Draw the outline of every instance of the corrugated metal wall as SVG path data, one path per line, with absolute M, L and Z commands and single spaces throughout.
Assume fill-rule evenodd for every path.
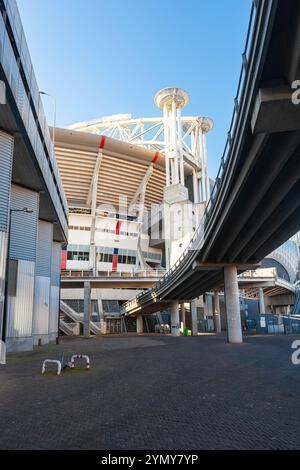
M 34 335 L 48 335 L 49 325 L 49 316 L 50 294 L 50 278 L 40 276 L 36 276 L 35 284 L 34 299 L 34 309 L 33 332 Z
M 50 303 L 49 324 L 49 333 L 50 335 L 57 334 L 58 328 L 59 305 L 59 299 L 60 291 L 59 293 L 60 288 L 57 286 L 51 286 L 50 295 Z
M 49 322 L 49 334 L 56 334 L 58 329 L 59 302 L 60 290 L 60 264 L 61 248 L 61 244 L 53 241 L 52 248 L 51 275 L 50 305 Z
M 8 297 L 8 312 L 7 333 L 7 337 L 17 338 L 18 337 L 27 337 L 32 335 L 33 306 L 35 271 L 35 263 L 30 261 L 18 260 L 18 267 L 17 282 L 16 297 Z
M 53 242 L 52 247 L 52 251 L 51 272 L 51 285 L 56 286 L 60 286 L 60 266 L 61 248 L 61 244 L 57 242 Z
M 0 130 L 0 231 L 7 231 L 8 223 L 8 214 L 10 201 L 11 181 L 11 177 L 13 154 L 14 140 L 12 136 Z
M 16 185 L 12 185 L 11 194 L 11 209 L 22 209 L 25 207 L 34 211 L 32 214 L 21 212 L 16 212 L 12 213 L 11 228 L 10 258 L 15 259 L 19 259 L 31 261 L 36 261 L 37 224 L 39 201 L 39 195 L 38 193 Z
M 33 311 L 34 297 L 35 273 L 36 250 L 37 230 L 37 224 L 39 205 L 39 193 L 22 187 L 17 185 L 11 185 L 11 209 L 22 209 L 25 207 L 34 211 L 31 214 L 22 212 L 13 212 L 11 216 L 11 234 L 9 252 L 11 259 L 18 260 L 17 271 L 17 277 L 15 295 L 10 295 L 8 304 L 7 335 L 8 338 L 23 338 L 32 336 Z
M 53 228 L 53 224 L 45 221 L 39 220 L 38 225 L 37 251 L 36 274 L 34 308 L 33 335 L 48 335 L 49 329 L 50 295 L 51 266 L 52 260 L 52 250 Z
M 38 222 L 38 228 L 37 251 L 37 257 L 36 272 L 37 276 L 51 277 L 51 265 L 52 249 L 53 229 L 53 225 L 54 224 L 40 220 Z
M 2 319 L 3 314 L 4 302 L 5 280 L 5 268 L 6 264 L 7 242 L 7 233 L 2 231 L 0 231 L 0 319 Z M 2 323 L 1 321 L 0 328 L 0 334 L 2 334 Z

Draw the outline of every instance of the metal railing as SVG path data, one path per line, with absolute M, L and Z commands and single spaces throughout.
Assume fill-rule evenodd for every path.
M 93 270 L 76 270 L 68 269 L 61 271 L 61 277 L 64 278 L 120 278 L 124 279 L 133 278 L 158 278 L 162 277 L 166 273 L 165 269 L 148 270 L 138 269 L 133 269 L 129 271 L 122 271 L 98 270 L 95 277 Z
M 277 279 L 277 269 L 275 268 L 258 268 L 260 269 L 253 270 L 249 270 L 245 271 L 237 277 L 240 279 L 247 278 L 253 279 L 266 278 L 272 278 Z
M 221 184 L 223 180 L 226 168 L 230 157 L 237 132 L 237 125 L 240 120 L 244 106 L 245 98 L 245 88 L 247 85 L 247 80 L 249 73 L 249 65 L 253 51 L 253 42 L 258 25 L 257 24 L 258 12 L 262 5 L 262 1 L 253 0 L 251 10 L 244 51 L 242 55 L 242 65 L 239 77 L 236 96 L 234 99 L 234 107 L 231 121 L 223 154 L 222 154 L 220 167 L 202 218 L 189 244 L 178 260 L 162 278 L 151 288 L 146 291 L 139 294 L 134 298 L 123 304 L 121 311 L 123 313 L 130 309 L 138 306 L 138 301 L 142 296 L 145 300 L 158 297 L 154 292 L 159 289 L 162 284 L 167 283 L 179 273 L 179 266 L 182 272 L 192 258 L 195 250 L 199 250 L 203 245 L 207 224 L 210 219 L 217 200 L 217 197 L 220 193 Z

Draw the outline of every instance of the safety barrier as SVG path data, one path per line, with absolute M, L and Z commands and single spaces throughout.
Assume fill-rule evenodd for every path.
M 57 360 L 47 359 L 43 361 L 42 369 L 42 373 L 43 375 L 46 371 L 46 365 L 49 364 L 56 364 L 57 366 L 57 375 L 60 375 L 61 373 L 62 366 L 61 361 Z
M 86 369 L 90 370 L 90 361 L 89 356 L 80 354 L 76 355 L 73 355 L 71 358 L 71 368 L 75 368 L 75 359 L 85 359 L 86 361 Z

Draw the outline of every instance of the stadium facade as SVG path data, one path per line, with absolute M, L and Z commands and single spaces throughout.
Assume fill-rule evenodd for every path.
M 107 316 L 118 315 L 120 305 L 140 291 L 141 278 L 152 278 L 152 282 L 164 274 L 166 270 L 177 261 L 189 242 L 202 216 L 210 191 L 210 182 L 208 177 L 206 135 L 213 127 L 212 119 L 204 117 L 183 117 L 180 112 L 190 98 L 185 91 L 177 88 L 161 90 L 155 97 L 155 102 L 163 111 L 163 116 L 156 118 L 133 119 L 126 114 L 77 124 L 65 129 L 56 129 L 56 155 L 69 206 L 69 241 L 62 254 L 62 278 L 77 278 L 80 286 L 80 270 L 83 277 L 123 277 L 118 288 L 93 288 L 91 294 L 93 316 L 100 321 Z M 78 314 L 82 314 L 84 306 L 84 288 L 75 286 L 65 288 L 62 282 L 61 299 Z M 186 310 L 190 311 L 190 305 L 185 305 Z

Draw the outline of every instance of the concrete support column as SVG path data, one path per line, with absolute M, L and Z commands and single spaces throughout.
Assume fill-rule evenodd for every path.
M 193 336 L 197 336 L 198 334 L 198 324 L 197 305 L 197 299 L 193 299 L 191 303 L 191 335 Z
M 180 336 L 180 328 L 179 309 L 179 305 L 178 301 L 173 301 L 171 305 L 171 312 L 170 310 L 171 316 L 171 334 L 174 336 Z
M 259 310 L 261 315 L 263 315 L 267 312 L 265 312 L 265 308 L 264 293 L 262 288 L 259 288 L 258 292 L 259 302 Z
M 225 298 L 226 304 L 227 334 L 228 342 L 231 343 L 242 343 L 241 319 L 240 310 L 239 293 L 237 275 L 237 269 L 235 265 L 225 266 L 224 270 Z
M 85 336 L 90 336 L 90 325 L 91 305 L 91 290 L 90 283 L 86 281 L 85 283 L 84 281 L 84 314 L 83 335 Z
M 180 311 L 181 323 L 181 327 L 182 333 L 186 325 L 185 308 L 183 301 L 180 306 Z
M 214 291 L 214 326 L 217 333 L 220 333 L 221 331 L 221 319 L 220 308 L 219 293 L 218 291 Z
M 137 332 L 138 334 L 143 333 L 143 317 L 142 315 L 138 315 L 136 318 Z

